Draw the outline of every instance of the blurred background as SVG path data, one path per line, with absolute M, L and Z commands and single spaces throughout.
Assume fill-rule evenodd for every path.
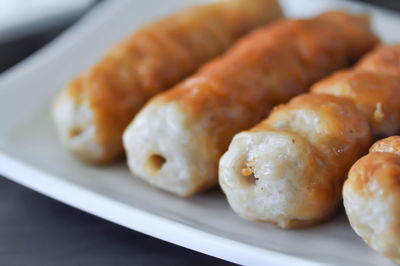
M 64 30 L 70 26 L 96 5 L 105 0 L 28 0 L 0 0 L 0 73 L 14 65 L 53 39 Z M 393 10 L 400 10 L 400 0 L 355 0 L 358 2 L 363 2 Z
M 154 265 L 158 264 L 169 265 L 205 265 L 220 265 L 226 262 L 158 240 L 111 223 L 77 210 L 36 193 L 5 179 L 0 176 L 0 265 Z M 0 74 L 19 62 L 48 43 L 69 27 L 75 23 L 94 7 L 106 0 L 0 0 Z M 356 0 L 400 12 L 400 0 Z

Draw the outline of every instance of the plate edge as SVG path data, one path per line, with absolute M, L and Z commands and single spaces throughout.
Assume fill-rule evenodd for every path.
M 6 155 L 0 151 L 0 174 L 6 178 L 37 192 L 63 203 L 106 220 L 125 227 L 183 247 L 239 264 L 264 264 L 268 263 L 272 265 L 285 263 L 285 265 L 324 265 L 319 263 L 301 258 L 257 247 L 230 239 L 215 235 L 145 211 L 103 196 L 103 195 L 86 189 L 61 179 L 55 179 L 50 175 L 42 171 L 26 165 Z M 131 213 L 128 216 L 116 218 L 106 211 L 111 209 L 120 213 Z M 77 199 L 82 199 L 82 195 L 86 200 L 84 204 Z M 56 186 L 65 188 L 62 190 L 54 190 Z M 152 230 L 153 227 L 163 229 Z M 24 179 L 27 175 L 31 179 Z M 47 184 L 44 186 L 39 184 Z M 135 219 L 135 223 L 131 222 Z

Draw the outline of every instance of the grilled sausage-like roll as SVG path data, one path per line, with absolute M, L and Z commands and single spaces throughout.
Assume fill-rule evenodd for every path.
M 219 172 L 219 182 L 233 210 L 241 216 L 247 219 L 274 223 L 283 228 L 307 226 L 328 218 L 334 213 L 341 200 L 341 189 L 348 170 L 355 161 L 367 151 L 371 141 L 370 129 L 367 121 L 350 100 L 330 95 L 306 94 L 294 98 L 286 105 L 280 106 L 274 110 L 268 118 L 250 130 L 237 134 L 233 139 L 228 151 L 221 157 Z
M 219 158 L 226 149 L 234 134 L 252 126 L 264 118 L 274 105 L 287 101 L 292 97 L 305 91 L 312 83 L 333 71 L 349 64 L 374 47 L 377 41 L 369 26 L 368 18 L 341 12 L 327 12 L 313 19 L 283 20 L 270 26 L 256 30 L 241 40 L 223 56 L 212 61 L 205 66 L 196 74 L 182 82 L 172 89 L 153 98 L 135 118 L 124 133 L 124 145 L 127 154 L 129 167 L 133 174 L 164 190 L 183 196 L 190 195 L 215 185 L 217 181 Z
M 313 85 L 312 94 L 295 97 L 289 104 L 280 106 L 266 119 L 252 129 L 235 136 L 228 150 L 220 160 L 219 182 L 233 209 L 240 215 L 249 219 L 275 223 L 279 226 L 285 228 L 305 226 L 316 223 L 328 218 L 334 213 L 342 198 L 342 186 L 348 171 L 352 164 L 366 152 L 372 140 L 370 127 L 376 135 L 390 134 L 399 130 L 400 102 L 400 87 L 399 72 L 395 71 L 396 66 L 400 66 L 400 45 L 378 47 L 363 59 L 357 66 L 345 72 L 340 72 Z
M 369 154 L 357 161 L 351 169 L 343 188 L 343 199 L 346 212 L 352 227 L 359 236 L 372 248 L 397 263 L 400 263 L 400 159 L 400 136 L 394 136 L 379 141 L 372 146 Z
M 197 6 L 183 10 L 173 15 L 146 26 L 137 31 L 125 40 L 111 48 L 103 59 L 71 82 L 67 86 L 56 99 L 52 108 L 52 113 L 60 136 L 66 148 L 83 161 L 100 164 L 109 163 L 123 156 L 122 137 L 123 131 L 134 116 L 149 98 L 160 92 L 169 88 L 197 70 L 202 64 L 225 51 L 234 41 L 249 31 L 259 26 L 264 25 L 282 16 L 278 2 L 274 0 L 227 0 L 218 3 Z

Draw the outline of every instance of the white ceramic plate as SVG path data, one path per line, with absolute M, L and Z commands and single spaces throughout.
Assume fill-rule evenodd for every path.
M 49 45 L 0 77 L 0 173 L 15 181 L 60 201 L 113 222 L 167 241 L 227 260 L 243 264 L 363 264 L 386 264 L 391 263 L 368 248 L 352 231 L 343 213 L 330 222 L 309 229 L 284 231 L 267 224 L 249 222 L 238 217 L 231 211 L 221 192 L 217 189 L 188 199 L 181 199 L 157 190 L 130 176 L 124 163 L 108 167 L 89 167 L 75 160 L 61 147 L 49 115 L 49 107 L 51 100 L 67 81 L 99 59 L 107 47 L 147 21 L 168 13 L 187 4 L 185 0 L 161 0 L 131 1 L 106 1 L 77 24 Z M 373 21 L 377 31 L 386 42 L 400 41 L 400 18 L 394 13 L 348 2 L 325 0 L 282 0 L 283 6 L 290 16 L 306 16 L 313 15 L 325 9 L 336 8 L 369 11 L 373 16 Z
M 92 5 L 94 0 L 28 0 L 0 0 L 0 44 L 2 43 L 11 41 L 57 27 L 74 20 Z

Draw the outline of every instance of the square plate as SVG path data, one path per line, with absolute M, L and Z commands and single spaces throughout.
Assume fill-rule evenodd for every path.
M 135 1 L 105 1 L 54 41 L 18 65 L 0 76 L 0 173 L 17 182 L 46 195 L 82 210 L 127 227 L 179 245 L 240 264 L 363 264 L 391 264 L 388 260 L 368 248 L 351 229 L 343 212 L 331 221 L 308 229 L 287 231 L 278 229 L 268 224 L 250 222 L 237 217 L 228 205 L 221 191 L 217 189 L 186 199 L 181 199 L 150 187 L 138 179 L 132 178 L 123 162 L 107 167 L 95 167 L 87 166 L 73 159 L 60 145 L 49 113 L 50 102 L 59 90 L 73 77 L 99 59 L 107 48 L 145 22 L 171 12 L 187 4 L 187 0 L 157 0 Z M 281 0 L 282 5 L 288 17 L 311 16 L 327 9 L 338 8 L 353 11 L 366 11 L 371 14 L 375 29 L 385 42 L 400 41 L 400 18 L 396 13 L 350 2 L 330 0 Z

